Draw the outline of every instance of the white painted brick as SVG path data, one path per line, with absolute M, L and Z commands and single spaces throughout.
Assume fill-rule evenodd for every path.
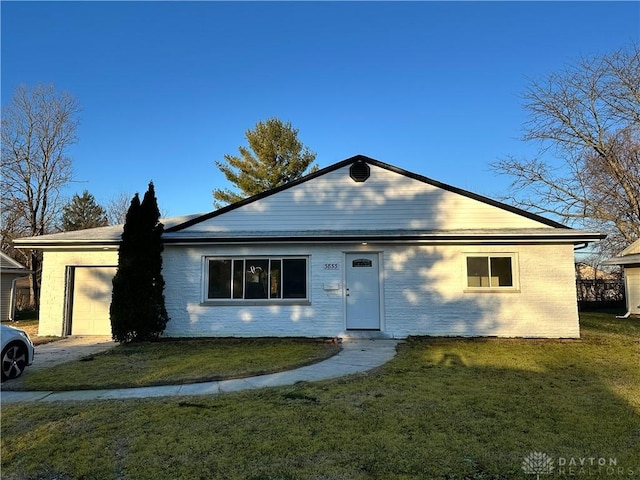
M 384 246 L 383 290 L 385 310 L 382 314 L 383 330 L 395 336 L 424 335 L 546 337 L 574 337 L 579 336 L 572 246 L 467 247 L 453 246 L 425 247 Z M 355 246 L 263 247 L 254 249 L 191 247 L 186 252 L 181 247 L 168 247 L 165 251 L 165 272 L 167 309 L 171 318 L 167 328 L 167 335 L 274 336 L 333 336 L 341 334 L 345 329 L 343 289 L 325 292 L 324 284 L 344 284 L 343 252 L 363 248 Z M 287 306 L 220 306 L 202 305 L 203 257 L 211 255 L 310 255 L 311 281 L 311 305 Z M 483 253 L 518 253 L 520 292 L 465 292 L 465 252 Z M 339 263 L 340 270 L 324 270 L 324 263 Z
M 344 251 L 364 250 L 384 252 L 381 267 L 383 278 L 382 290 L 384 310 L 381 314 L 383 330 L 397 337 L 412 335 L 548 337 L 577 337 L 579 334 L 572 245 L 472 246 L 403 246 L 395 245 L 365 246 L 355 245 L 301 245 L 295 246 L 269 245 L 253 247 L 229 246 L 166 246 L 163 256 L 166 306 L 170 319 L 165 333 L 169 336 L 290 336 L 329 337 L 339 335 L 345 332 L 344 275 Z M 308 255 L 310 260 L 310 305 L 227 306 L 203 305 L 204 256 L 261 255 L 267 256 Z M 61 335 L 63 322 L 65 265 L 117 265 L 117 253 L 113 251 L 45 251 L 39 335 Z M 465 292 L 465 253 L 517 253 L 520 292 Z M 339 270 L 326 270 L 324 264 L 339 264 Z M 338 290 L 325 290 L 324 285 L 340 285 Z
M 116 266 L 118 262 L 118 255 L 116 250 L 100 250 L 79 250 L 75 251 L 63 250 L 45 250 L 43 259 L 42 282 L 40 304 L 39 328 L 38 335 L 43 336 L 61 336 L 63 332 L 64 303 L 65 299 L 66 266 L 98 266 L 103 265 Z

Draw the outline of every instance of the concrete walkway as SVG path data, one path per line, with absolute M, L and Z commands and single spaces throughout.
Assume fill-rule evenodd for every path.
M 331 379 L 373 369 L 391 360 L 396 354 L 397 340 L 379 339 L 372 340 L 356 339 L 348 339 L 343 342 L 341 352 L 322 362 L 285 372 L 246 378 L 193 384 L 104 390 L 63 391 L 59 392 L 45 391 L 26 392 L 16 391 L 2 391 L 0 397 L 1 403 L 42 401 L 45 402 L 143 398 L 177 396 L 211 395 L 244 390 L 290 385 L 300 382 L 310 382 Z

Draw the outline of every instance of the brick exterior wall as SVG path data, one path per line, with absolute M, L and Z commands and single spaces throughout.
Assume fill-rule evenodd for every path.
M 396 247 L 385 252 L 385 285 L 386 331 L 394 336 L 421 335 L 446 336 L 477 336 L 574 338 L 579 336 L 579 330 L 572 246 L 525 246 L 489 246 Z M 518 291 L 501 291 L 471 292 L 466 289 L 465 253 L 516 253 Z
M 116 266 L 118 262 L 118 255 L 116 250 L 101 250 L 77 250 L 73 251 L 63 250 L 45 250 L 43 260 L 42 283 L 40 303 L 39 328 L 38 335 L 43 336 L 63 336 L 64 311 L 65 312 L 66 266 Z
M 573 261 L 573 247 L 568 245 L 474 246 L 388 246 L 367 247 L 367 251 L 382 252 L 381 270 L 382 275 L 381 290 L 383 309 L 381 316 L 382 331 L 399 339 L 411 335 L 531 337 L 572 338 L 579 337 L 579 330 Z M 361 245 L 345 246 L 279 246 L 254 248 L 230 247 L 166 247 L 164 257 L 165 297 L 170 320 L 166 333 L 171 336 L 337 336 L 345 333 L 344 276 L 344 252 L 362 249 Z M 204 256 L 309 255 L 310 275 L 310 305 L 204 305 Z M 468 292 L 466 288 L 465 253 L 516 253 L 517 291 Z M 325 269 L 324 264 L 339 264 L 338 270 Z M 326 290 L 325 285 L 340 286 L 338 290 Z

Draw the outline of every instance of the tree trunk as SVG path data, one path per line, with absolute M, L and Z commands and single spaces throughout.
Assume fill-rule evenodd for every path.
M 41 267 L 41 263 L 39 253 L 32 249 L 29 256 L 28 267 L 32 272 L 29 277 L 30 281 L 29 283 L 30 291 L 30 307 L 36 310 L 39 310 L 40 303 Z

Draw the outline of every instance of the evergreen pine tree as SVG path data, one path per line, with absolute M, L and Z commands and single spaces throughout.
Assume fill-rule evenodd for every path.
M 227 189 L 217 189 L 213 191 L 214 205 L 218 208 L 222 206 L 282 185 L 290 181 L 295 180 L 306 174 L 316 171 L 318 167 L 312 165 L 316 157 L 297 137 L 298 129 L 293 128 L 290 122 L 284 123 L 276 118 L 271 118 L 263 122 L 258 122 L 253 130 L 248 130 L 245 134 L 249 144 L 249 148 L 239 147 L 240 156 L 224 155 L 225 162 L 216 161 L 216 166 L 220 169 L 227 179 L 238 187 L 240 194 Z
M 133 198 L 127 214 L 119 250 L 118 270 L 113 280 L 112 302 L 110 308 L 113 338 L 122 343 L 157 339 L 164 331 L 168 318 L 164 303 L 164 281 L 162 275 L 162 246 L 161 237 L 164 227 L 159 221 L 159 213 L 153 185 L 151 182 L 141 204 L 137 193 Z
M 72 198 L 63 208 L 63 213 L 61 221 L 63 231 L 72 231 L 105 226 L 109 223 L 108 222 L 105 209 L 97 203 L 93 195 L 86 190 L 84 190 L 81 197 L 76 193 Z

